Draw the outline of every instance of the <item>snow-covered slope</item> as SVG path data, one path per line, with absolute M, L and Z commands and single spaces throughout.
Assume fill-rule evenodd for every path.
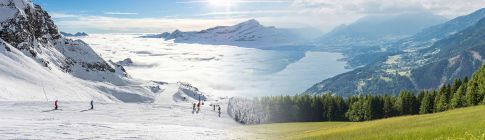
M 1 87 L 4 92 L 0 92 L 0 100 L 86 100 L 94 98 L 104 101 L 147 102 L 152 101 L 153 92 L 150 87 L 157 84 L 133 80 L 128 75 L 122 66 L 109 62 L 104 60 L 85 43 L 79 40 L 73 40 L 62 37 L 59 33 L 56 26 L 46 11 L 42 10 L 40 6 L 34 4 L 29 0 L 0 0 L 0 56 L 2 59 L 0 62 L 0 79 Z
M 239 131 L 240 124 L 234 121 L 231 117 L 226 114 L 226 105 L 221 105 L 222 113 L 220 117 L 217 111 L 211 105 L 218 104 L 223 102 L 227 105 L 227 99 L 208 100 L 200 108 L 200 112 L 193 111 L 192 106 L 194 99 L 188 98 L 184 101 L 174 101 L 181 99 L 173 95 L 183 95 L 198 94 L 194 92 L 180 92 L 188 88 L 175 84 L 165 84 L 161 86 L 164 90 L 156 97 L 156 102 L 149 104 L 104 103 L 94 102 L 94 109 L 89 109 L 89 102 L 72 102 L 60 101 L 59 106 L 60 110 L 51 110 L 53 104 L 44 102 L 0 102 L 0 125 L 0 136 L 4 139 L 117 139 L 166 139 L 170 140 L 175 139 L 191 140 L 208 139 L 247 139 L 247 132 Z
M 166 40 L 173 40 L 177 43 L 197 43 L 201 44 L 224 45 L 230 45 L 242 47 L 261 48 L 273 47 L 277 46 L 288 45 L 293 45 L 301 43 L 305 40 L 292 30 L 288 29 L 281 29 L 273 27 L 268 27 L 261 25 L 257 20 L 252 19 L 233 26 L 220 26 L 200 31 L 183 32 L 179 30 L 177 30 L 171 33 L 165 33 L 157 35 L 143 36 L 141 37 L 149 37 L 162 38 Z

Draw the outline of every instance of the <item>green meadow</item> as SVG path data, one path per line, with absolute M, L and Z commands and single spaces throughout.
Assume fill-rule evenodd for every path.
M 270 124 L 246 126 L 240 129 L 250 134 L 247 138 L 251 139 L 339 139 L 346 140 L 350 139 L 365 140 L 372 140 L 381 139 L 385 140 L 392 139 L 407 139 L 411 140 L 428 139 L 452 139 L 481 140 L 485 140 L 485 106 L 481 105 L 480 106 L 461 108 L 439 113 L 420 115 L 405 116 L 362 122 L 316 122 L 294 123 L 284 123 Z

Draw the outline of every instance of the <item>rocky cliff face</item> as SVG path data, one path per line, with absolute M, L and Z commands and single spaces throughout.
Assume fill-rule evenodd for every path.
M 155 91 L 150 90 L 161 85 L 151 82 L 138 80 L 130 78 L 122 66 L 103 59 L 88 45 L 82 41 L 65 38 L 60 34 L 50 15 L 38 5 L 33 4 L 30 0 L 0 0 L 0 84 L 5 92 L 0 92 L 0 100 L 43 101 L 57 99 L 61 100 L 84 101 L 94 99 L 98 101 L 114 102 L 118 101 L 127 102 L 152 102 Z
M 39 5 L 32 4 L 32 2 L 27 0 L 1 0 L 0 4 L 0 8 L 3 12 L 0 19 L 4 19 L 0 23 L 0 36 L 3 40 L 22 52 L 26 55 L 31 57 L 49 69 L 58 68 L 77 77 L 87 80 L 104 81 L 119 85 L 123 84 L 122 76 L 126 78 L 127 74 L 121 66 L 108 63 L 100 57 L 85 43 L 79 40 L 73 40 L 62 37 L 53 21 L 47 12 L 42 9 Z

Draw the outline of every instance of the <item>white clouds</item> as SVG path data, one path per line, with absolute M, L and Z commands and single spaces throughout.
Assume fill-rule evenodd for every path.
M 172 14 L 162 15 L 166 18 L 150 17 L 152 18 L 139 18 L 142 17 L 149 17 L 145 13 L 141 14 L 132 12 L 105 12 L 97 16 L 84 16 L 60 13 L 51 13 L 62 30 L 72 30 L 100 32 L 152 32 L 171 31 L 175 29 L 190 30 L 199 30 L 219 25 L 231 25 L 252 18 L 259 20 L 265 25 L 269 26 L 286 27 L 315 27 L 327 31 L 340 24 L 348 24 L 363 16 L 385 14 L 395 14 L 425 10 L 437 15 L 441 15 L 450 19 L 462 15 L 470 13 L 477 9 L 485 7 L 485 0 L 226 0 L 236 4 L 228 8 L 224 8 L 212 6 L 205 7 L 203 6 L 191 14 L 188 14 L 184 11 L 168 11 Z M 209 4 L 209 0 L 187 0 L 175 2 L 182 4 L 194 4 L 195 8 L 199 4 Z
M 435 14 L 440 15 L 451 18 L 469 13 L 480 8 L 485 7 L 485 0 L 295 0 L 291 6 L 298 9 L 303 13 L 324 14 L 360 14 L 364 15 L 375 14 L 391 14 L 405 12 L 410 12 L 418 10 L 427 10 Z
M 124 12 L 106 12 L 103 14 L 112 15 L 138 15 L 138 13 Z
M 393 12 L 410 11 L 414 10 L 421 9 L 416 3 L 410 2 L 400 3 L 395 0 L 342 0 L 338 1 L 320 0 L 294 0 L 293 6 L 297 8 L 301 8 L 304 12 L 308 12 L 324 14 L 365 14 L 382 13 Z
M 231 1 L 233 3 L 283 3 L 290 2 L 293 0 L 218 0 L 221 1 Z M 203 3 L 210 3 L 211 0 L 191 0 L 187 1 L 180 1 L 176 3 L 188 4 Z
M 49 15 L 54 18 L 72 18 L 77 17 L 79 16 L 72 14 L 60 13 L 52 12 L 54 13 L 50 13 Z
M 286 14 L 294 12 L 296 12 L 297 11 L 287 10 L 255 10 L 251 11 L 233 11 L 215 12 L 211 12 L 198 15 L 201 16 L 218 16 L 233 15 L 240 16 L 257 15 L 275 14 Z
M 178 18 L 180 19 L 168 18 L 122 18 L 102 16 L 79 16 L 75 19 L 63 20 L 56 21 L 56 23 L 60 28 L 62 30 L 71 32 L 84 31 L 98 33 L 108 32 L 117 33 L 145 33 L 149 32 L 153 33 L 157 33 L 179 29 L 187 31 L 196 30 L 200 30 L 215 26 L 222 25 L 231 25 L 237 23 L 245 19 L 186 19 Z
M 312 26 L 320 28 L 327 31 L 340 24 L 348 24 L 364 16 L 372 15 L 393 14 L 399 14 L 409 12 L 424 11 L 428 11 L 436 15 L 443 16 L 450 19 L 454 18 L 458 16 L 465 15 L 485 7 L 485 0 L 294 0 L 290 7 L 299 13 L 295 15 L 303 20 L 306 19 L 312 21 Z

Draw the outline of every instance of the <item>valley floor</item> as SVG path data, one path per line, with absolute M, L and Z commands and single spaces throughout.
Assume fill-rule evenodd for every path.
M 477 106 L 467 108 L 457 109 L 445 112 L 433 114 L 408 116 L 391 118 L 364 122 L 331 122 L 287 123 L 259 125 L 244 127 L 241 129 L 249 132 L 253 132 L 252 137 L 262 139 L 349 139 L 363 139 L 367 140 L 386 139 L 459 139 L 470 139 L 481 140 L 485 139 L 485 106 Z
M 234 127 L 238 127 L 241 125 L 233 121 L 224 111 L 221 117 L 218 117 L 217 112 L 207 103 L 201 107 L 201 113 L 192 113 L 192 102 L 176 102 L 172 92 L 177 92 L 177 85 L 170 85 L 165 90 L 157 99 L 156 103 L 142 103 L 138 104 L 118 103 L 95 103 L 95 110 L 86 110 L 90 107 L 89 102 L 66 102 L 60 101 L 59 106 L 60 110 L 53 111 L 53 102 L 0 102 L 0 136 L 4 139 L 113 139 L 235 139 L 243 137 L 244 135 L 233 130 Z

